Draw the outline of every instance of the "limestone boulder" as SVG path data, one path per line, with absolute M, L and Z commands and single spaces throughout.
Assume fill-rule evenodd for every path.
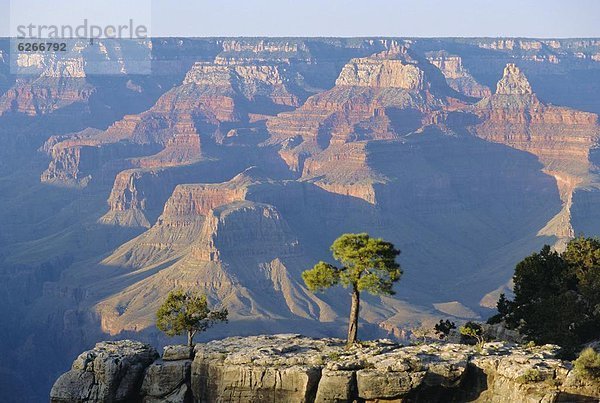
M 50 395 L 50 402 L 127 402 L 138 397 L 145 369 L 159 356 L 157 352 L 151 345 L 129 340 L 111 341 L 97 343 L 94 348 L 79 355 L 73 364 L 71 370 L 59 377 L 52 388 Z
M 157 361 L 148 367 L 142 384 L 141 393 L 144 397 L 144 402 L 151 402 L 158 401 L 176 403 L 191 402 L 191 392 L 189 388 L 191 368 L 191 360 L 180 360 L 178 361 Z

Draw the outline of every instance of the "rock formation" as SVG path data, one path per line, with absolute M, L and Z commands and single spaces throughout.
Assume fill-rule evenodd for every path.
M 20 113 L 30 116 L 44 115 L 75 104 L 86 104 L 95 91 L 95 87 L 87 82 L 83 58 L 77 58 L 63 59 L 55 58 L 35 60 L 40 64 L 42 71 L 39 77 L 31 78 L 21 78 L 16 81 L 15 85 L 3 94 L 0 94 L 0 116 L 9 113 Z M 33 61 L 20 60 L 24 57 L 33 58 L 41 58 L 38 54 L 27 55 L 21 54 L 21 58 L 17 62 L 17 68 L 22 63 L 32 63 Z
M 486 140 L 503 143 L 539 156 L 549 170 L 563 171 L 572 175 L 584 176 L 589 171 L 589 153 L 600 135 L 597 115 L 562 107 L 547 105 L 539 101 L 526 77 L 515 64 L 507 64 L 502 79 L 498 82 L 496 93 L 476 104 L 474 111 L 482 118 L 482 123 L 475 128 L 476 134 Z
M 132 401 L 138 398 L 140 391 L 140 387 L 145 375 L 146 369 L 159 355 L 151 346 L 132 341 L 122 341 L 120 342 L 105 342 L 97 343 L 94 349 L 83 353 L 73 362 L 72 369 L 60 377 L 51 391 L 51 400 L 57 402 L 82 402 L 86 401 L 107 402 Z
M 427 56 L 428 60 L 441 71 L 450 87 L 460 93 L 467 96 L 477 98 L 482 98 L 491 95 L 490 89 L 476 81 L 475 79 L 463 65 L 461 57 L 449 54 L 443 51 L 438 52 L 430 52 Z
M 301 172 L 304 180 L 313 180 L 316 185 L 333 192 L 361 198 L 371 203 L 375 201 L 374 185 L 382 182 L 382 176 L 372 171 L 366 162 L 366 140 L 397 140 L 425 124 L 432 119 L 433 112 L 442 108 L 446 101 L 436 95 L 445 89 L 432 88 L 422 67 L 410 55 L 406 47 L 399 47 L 365 58 L 352 59 L 342 70 L 333 89 L 309 98 L 304 105 L 292 112 L 284 112 L 266 123 L 271 136 L 270 142 L 280 145 L 279 155 L 292 170 Z
M 84 186 L 88 183 L 81 180 L 82 165 L 91 167 L 91 172 L 102 172 L 109 177 L 117 174 L 114 167 L 147 168 L 180 166 L 197 162 L 202 156 L 200 135 L 208 139 L 218 134 L 220 124 L 249 121 L 248 112 L 241 107 L 246 103 L 267 101 L 267 107 L 297 105 L 298 99 L 287 91 L 285 78 L 282 74 L 278 65 L 228 65 L 216 63 L 198 62 L 188 72 L 181 85 L 165 93 L 151 109 L 139 115 L 130 115 L 115 123 L 104 132 L 83 136 L 79 133 L 45 146 L 52 158 L 49 168 L 42 174 L 42 182 Z M 143 158 L 126 159 L 142 155 Z M 159 152 L 152 156 L 152 150 Z M 91 179 L 94 174 L 85 176 Z
M 408 90 L 420 91 L 425 89 L 424 76 L 423 71 L 413 64 L 406 64 L 399 60 L 373 59 L 365 58 L 363 59 L 353 59 L 343 68 L 336 82 L 336 86 L 368 87 L 381 88 L 397 88 Z
M 182 346 L 166 346 L 162 359 L 151 363 L 154 351 L 150 349 L 141 358 L 140 347 L 131 352 L 132 341 L 113 342 L 107 358 L 106 343 L 98 343 L 94 349 L 83 354 L 74 363 L 72 369 L 57 380 L 51 392 L 51 402 L 105 402 L 109 401 L 178 402 L 329 402 L 370 401 L 459 402 L 561 401 L 593 402 L 600 398 L 600 383 L 579 378 L 573 373 L 571 364 L 556 358 L 557 348 L 551 345 L 527 348 L 500 342 L 489 343 L 479 352 L 472 346 L 456 344 L 434 344 L 414 346 L 402 346 L 387 340 L 364 342 L 350 349 L 344 349 L 343 340 L 306 338 L 299 335 L 287 335 L 236 337 L 196 345 L 192 355 L 189 348 Z M 116 363 L 117 370 L 107 366 L 107 362 Z M 88 380 L 99 382 L 92 386 Z
M 21 79 L 11 88 L 0 97 L 0 116 L 9 112 L 20 113 L 31 116 L 44 115 L 61 108 L 75 104 L 85 104 L 94 92 L 94 87 L 87 83 L 84 78 L 58 78 L 51 76 L 43 76 L 34 80 Z
M 7 61 L 0 62 L 0 193 L 0 278 L 3 284 L 0 308 L 7 324 L 0 332 L 1 400 L 12 393 L 26 393 L 25 400 L 42 401 L 47 396 L 48 380 L 68 366 L 67 358 L 110 334 L 163 343 L 154 326 L 155 308 L 172 288 L 197 288 L 238 313 L 226 328 L 213 328 L 210 336 L 223 337 L 237 333 L 300 332 L 317 337 L 343 334 L 348 296 L 343 288 L 316 295 L 304 289 L 301 271 L 331 257 L 327 247 L 341 233 L 365 231 L 393 242 L 403 251 L 399 259 L 405 271 L 394 298 L 366 297 L 361 311 L 364 336 L 406 338 L 415 329 L 448 317 L 458 320 L 488 317 L 500 292 L 508 293 L 515 264 L 547 242 L 559 246 L 574 234 L 598 235 L 600 194 L 597 116 L 600 111 L 600 42 L 596 39 L 441 38 L 437 39 L 335 38 L 160 38 L 140 44 L 140 52 L 152 48 L 152 72 L 147 75 L 129 74 L 139 61 L 109 43 L 81 45 L 81 52 L 54 60 L 32 55 L 19 62 L 37 72 L 27 77 L 11 75 Z M 152 369 L 154 376 L 172 372 L 174 382 L 156 390 L 147 384 L 147 399 L 180 395 L 174 384 L 188 373 L 186 367 Z M 335 384 L 352 375 L 344 372 L 326 381 Z M 9 41 L 0 39 L 1 54 L 8 55 Z M 95 67 L 107 68 L 115 75 L 98 75 Z
M 573 192 L 579 185 L 588 185 L 594 180 L 592 176 L 596 167 L 590 162 L 590 152 L 596 145 L 600 136 L 600 128 L 597 114 L 544 104 L 537 98 L 528 80 L 520 69 L 514 64 L 508 64 L 504 70 L 503 76 L 498 82 L 495 94 L 485 98 L 476 104 L 473 109 L 482 122 L 473 127 L 473 133 L 486 140 L 505 144 L 515 148 L 529 152 L 537 156 L 544 165 L 545 172 L 555 177 L 563 203 L 563 210 L 540 231 L 539 235 L 556 236 L 559 240 L 558 246 L 564 245 L 565 239 L 575 236 L 570 220 L 570 212 Z
M 307 264 L 296 239 L 281 213 L 272 205 L 247 200 L 250 189 L 257 183 L 249 170 L 222 184 L 179 185 L 175 188 L 156 224 L 143 234 L 124 245 L 103 261 L 106 266 L 126 267 L 140 279 L 132 286 L 98 304 L 97 309 L 102 319 L 104 331 L 115 334 L 127 329 L 141 329 L 152 325 L 159 300 L 150 295 L 140 295 L 139 291 L 147 287 L 165 290 L 175 287 L 197 287 L 210 289 L 209 296 L 212 300 L 226 300 L 234 318 L 265 317 L 333 318 L 332 308 L 308 291 L 299 281 L 298 268 Z M 97 283 L 96 290 L 114 286 L 110 280 Z

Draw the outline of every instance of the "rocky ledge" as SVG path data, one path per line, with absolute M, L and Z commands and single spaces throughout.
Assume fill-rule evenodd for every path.
M 340 339 L 315 339 L 294 335 L 268 336 L 234 337 L 197 345 L 193 350 L 184 346 L 167 346 L 161 359 L 151 346 L 132 341 L 102 342 L 76 359 L 71 369 L 57 380 L 51 391 L 51 402 L 330 402 L 382 402 L 597 402 L 600 397 L 600 382 L 579 379 L 574 373 L 570 363 L 556 358 L 557 346 L 528 347 L 502 342 L 487 343 L 481 350 L 469 345 L 439 343 L 403 346 L 388 340 L 365 342 L 347 350 Z

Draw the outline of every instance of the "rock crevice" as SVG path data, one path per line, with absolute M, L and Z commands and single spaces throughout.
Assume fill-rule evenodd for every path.
M 51 402 L 106 402 L 129 401 L 152 402 L 346 402 L 350 401 L 473 402 L 554 402 L 559 401 L 596 402 L 600 395 L 600 383 L 578 379 L 574 374 L 569 363 L 556 358 L 557 346 L 524 347 L 502 342 L 489 343 L 479 352 L 472 346 L 456 344 L 435 344 L 403 346 L 387 340 L 364 342 L 347 350 L 340 339 L 312 339 L 293 334 L 267 336 L 234 337 L 197 345 L 193 352 L 185 346 L 167 346 L 161 360 L 148 360 L 157 353 L 147 346 L 129 341 L 109 343 L 111 351 L 106 355 L 107 343 L 98 343 L 96 348 L 81 355 L 70 370 L 56 381 L 51 393 Z M 105 365 L 89 366 L 88 356 Z M 141 365 L 145 371 L 143 377 L 139 376 Z M 118 371 L 114 368 L 125 368 L 129 371 Z

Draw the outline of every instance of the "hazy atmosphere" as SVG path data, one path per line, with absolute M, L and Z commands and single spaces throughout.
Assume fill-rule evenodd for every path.
M 506 0 L 502 1 L 488 0 L 421 0 L 417 1 L 399 0 L 374 0 L 368 1 L 346 0 L 279 0 L 226 0 L 222 1 L 190 0 L 172 1 L 160 0 L 100 1 L 56 0 L 52 1 L 34 0 L 14 0 L 14 4 L 25 6 L 33 19 L 41 16 L 52 23 L 72 18 L 74 9 L 88 10 L 88 16 L 109 15 L 116 17 L 127 14 L 127 10 L 152 11 L 152 36 L 191 37 L 222 36 L 293 36 L 300 37 L 315 36 L 452 37 L 595 37 L 600 36 L 599 12 L 600 4 L 597 0 Z M 10 0 L 0 0 L 0 36 L 8 36 L 10 32 L 8 20 Z
M 600 7 L 598 1 L 263 1 L 0 1 L 0 402 L 103 403 L 324 402 L 509 403 L 528 401 L 594 403 L 600 400 Z

